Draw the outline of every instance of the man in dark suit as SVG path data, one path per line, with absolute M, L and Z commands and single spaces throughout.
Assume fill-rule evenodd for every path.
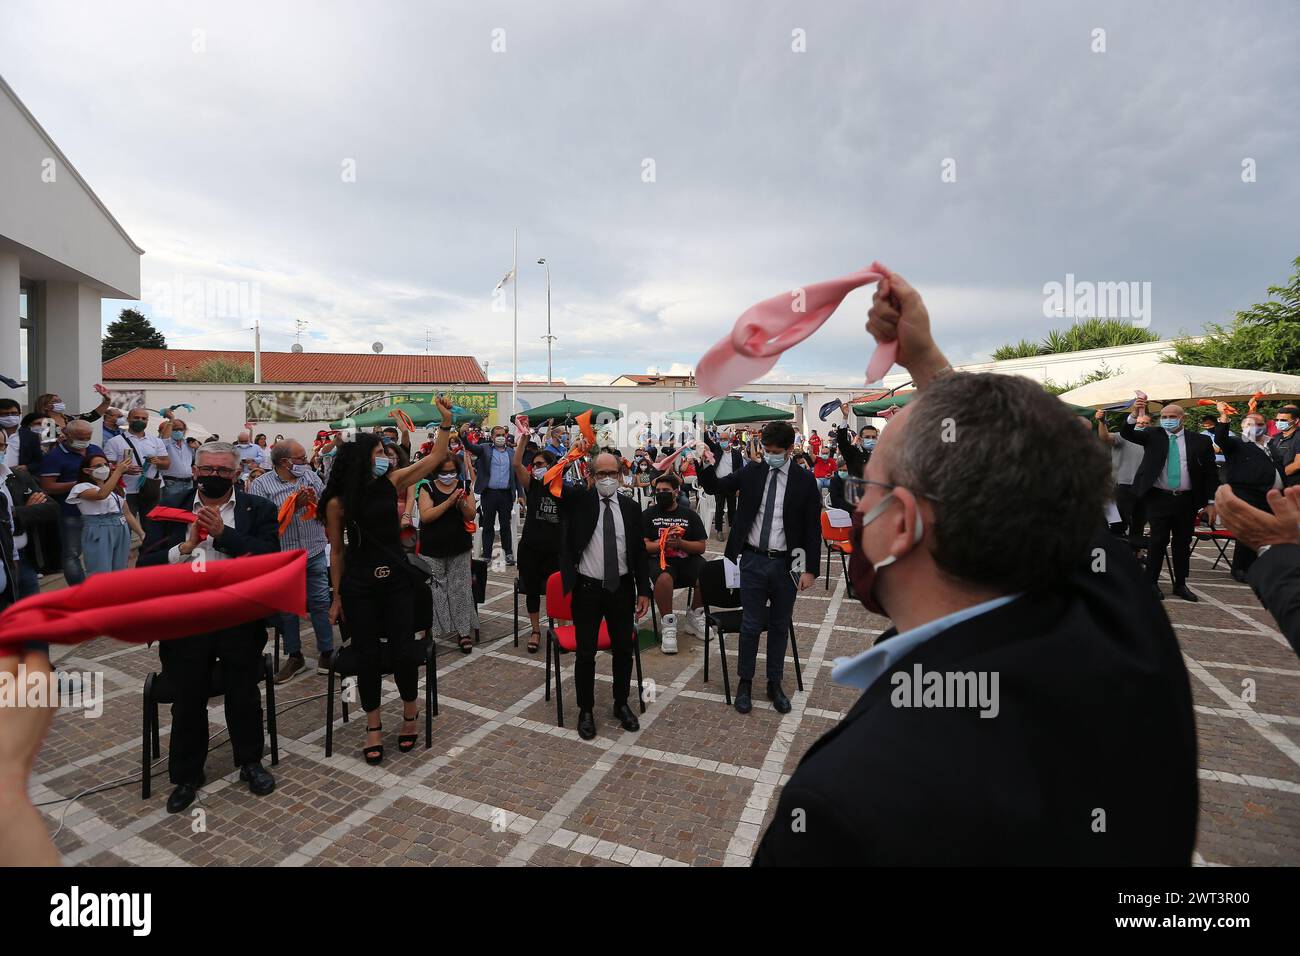
M 504 560 L 509 567 L 515 564 L 511 526 L 511 517 L 514 504 L 522 495 L 513 467 L 513 450 L 508 444 L 508 428 L 497 424 L 492 430 L 489 444 L 466 443 L 465 448 L 475 456 L 475 492 L 480 498 L 483 522 L 482 536 L 483 560 L 491 562 L 497 523 L 500 527 Z
M 1186 584 L 1189 571 L 1191 541 L 1197 515 L 1207 507 L 1209 519 L 1213 520 L 1213 499 L 1220 482 L 1212 441 L 1202 434 L 1191 432 L 1184 427 L 1186 416 L 1181 406 L 1170 402 L 1159 411 L 1159 429 L 1137 430 L 1137 418 L 1147 413 L 1147 399 L 1139 397 L 1121 429 L 1121 438 L 1144 448 L 1143 460 L 1133 481 L 1133 494 L 1142 502 L 1151 531 L 1146 560 L 1146 577 L 1156 594 L 1163 598 L 1158 582 L 1168 542 L 1172 550 L 1173 594 L 1189 601 L 1199 600 Z
M 584 740 L 595 738 L 594 703 L 595 660 L 600 623 L 604 619 L 610 638 L 613 661 L 613 713 L 625 730 L 639 731 L 639 722 L 628 702 L 632 665 L 632 642 L 637 639 L 635 620 L 648 612 L 651 591 L 646 550 L 641 535 L 641 508 L 630 496 L 617 494 L 622 484 L 623 462 L 607 451 L 596 455 L 592 466 L 593 486 L 565 485 L 561 499 L 563 523 L 560 569 L 566 592 L 572 594 L 576 645 L 574 681 L 579 711 L 578 732 Z
M 867 329 L 898 344 L 898 358 L 922 393 L 885 430 L 862 479 L 850 478 L 848 498 L 856 500 L 853 587 L 862 602 L 892 618 L 893 626 L 866 652 L 836 666 L 831 679 L 864 691 L 844 719 L 807 752 L 790 778 L 755 856 L 756 865 L 1189 865 L 1197 827 L 1196 731 L 1188 678 L 1173 630 L 1125 545 L 1100 529 L 1111 470 L 1104 450 L 1059 401 L 1028 379 L 1010 375 L 954 373 L 930 337 L 928 316 L 918 294 L 895 274 L 879 284 Z M 986 479 L 1001 473 L 1016 493 Z
M 847 428 L 851 407 L 848 403 L 842 403 L 840 408 L 844 421 L 835 431 L 837 449 L 852 477 L 861 478 L 877 437 L 877 432 L 874 426 L 865 426 L 859 442 L 863 441 L 869 434 L 871 444 L 854 443 L 854 437 Z
M 1268 511 L 1267 492 L 1275 488 L 1280 490 L 1284 485 L 1268 446 L 1265 419 L 1261 412 L 1248 412 L 1242 419 L 1240 438 L 1229 432 L 1228 403 L 1218 401 L 1219 416 L 1214 427 L 1214 439 L 1225 460 L 1220 472 L 1224 484 L 1229 485 L 1236 496 L 1254 508 Z M 1234 579 L 1244 583 L 1257 555 L 1249 545 L 1238 539 L 1234 545 L 1230 571 Z
M 168 812 L 179 813 L 188 807 L 205 781 L 204 765 L 209 743 L 208 714 L 209 683 L 215 661 L 221 659 L 225 687 L 224 706 L 235 762 L 253 794 L 266 795 L 274 789 L 274 778 L 261 764 L 264 746 L 261 700 L 257 682 L 266 639 L 266 622 L 256 621 L 160 643 L 159 652 L 163 668 L 176 690 L 168 764 L 170 781 L 176 786 L 167 803 Z M 198 565 L 196 572 L 208 562 L 279 551 L 277 508 L 269 501 L 234 489 L 241 467 L 239 453 L 230 443 L 203 444 L 195 454 L 193 468 L 197 491 L 184 486 L 166 491 L 160 504 L 195 512 L 197 519 L 192 523 L 152 521 L 137 566 L 188 563 Z
M 739 491 L 739 509 L 725 549 L 726 558 L 739 562 L 742 616 L 737 669 L 739 679 L 734 705 L 739 713 L 748 713 L 752 707 L 752 689 L 760 632 L 767 629 L 766 669 L 768 698 L 779 713 L 788 713 L 792 709 L 781 683 L 796 591 L 811 587 L 819 574 L 821 551 L 820 523 L 821 494 L 811 471 L 791 464 L 790 451 L 794 443 L 794 428 L 787 422 L 771 422 L 762 429 L 765 460 L 719 479 L 714 466 L 708 462 L 699 474 L 700 485 L 708 493 Z
M 716 460 L 715 474 L 719 478 L 723 478 L 731 474 L 740 472 L 745 466 L 746 462 L 740 444 L 730 430 L 722 430 L 716 442 L 706 432 L 703 436 L 705 444 Z M 723 519 L 725 510 L 728 529 L 734 527 L 735 522 L 737 494 L 735 490 L 720 490 L 714 497 L 714 510 L 713 523 L 716 540 L 722 540 Z

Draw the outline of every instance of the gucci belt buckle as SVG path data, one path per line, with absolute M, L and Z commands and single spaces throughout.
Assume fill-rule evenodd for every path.
M 387 566 L 379 566 L 374 568 L 373 574 L 375 578 L 383 579 L 389 576 L 391 572 L 390 568 Z

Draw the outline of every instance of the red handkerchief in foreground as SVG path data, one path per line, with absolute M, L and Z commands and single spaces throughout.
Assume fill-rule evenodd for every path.
M 204 633 L 281 613 L 305 614 L 307 552 L 298 550 L 209 562 L 199 571 L 190 563 L 144 567 L 95 575 L 79 585 L 26 598 L 0 613 L 0 646 L 36 641 L 58 644 L 76 644 L 105 635 L 128 643 L 144 643 Z

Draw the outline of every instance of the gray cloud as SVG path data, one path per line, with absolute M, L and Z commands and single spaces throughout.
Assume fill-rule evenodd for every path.
M 833 3 L 480 4 L 443 10 L 424 3 L 80 4 L 8 0 L 0 11 L 0 57 L 6 77 L 148 254 L 144 262 L 145 290 L 186 278 L 257 283 L 266 348 L 287 348 L 296 318 L 307 318 L 309 349 L 364 349 L 378 337 L 392 351 L 422 351 L 429 327 L 438 350 L 489 358 L 494 379 L 510 369 L 510 312 L 493 312 L 490 291 L 510 265 L 512 227 L 520 226 L 520 372 L 545 373 L 545 305 L 539 254 L 552 261 L 556 374 L 576 381 L 694 362 L 749 304 L 784 289 L 851 271 L 877 258 L 911 278 L 925 294 L 944 344 L 961 360 L 1062 324 L 1042 317 L 1042 285 L 1072 273 L 1084 280 L 1152 282 L 1154 330 L 1169 335 L 1227 317 L 1285 278 L 1296 249 L 1300 11 L 1286 0 L 1226 10 L 1213 2 L 977 4 Z M 784 357 L 776 376 L 854 383 L 865 365 L 865 293 L 856 293 L 818 335 Z M 247 321 L 158 319 L 176 344 L 248 347 Z M 1242 158 L 1258 162 L 1258 183 L 1241 183 Z M 1090 52 L 1091 30 L 1106 29 L 1107 53 Z M 940 182 L 940 163 L 956 159 L 957 182 Z M 791 52 L 792 29 L 806 30 L 807 53 Z M 507 52 L 491 53 L 492 29 L 504 28 Z M 343 160 L 356 160 L 356 183 L 340 180 Z M 656 182 L 641 182 L 643 159 L 656 161 Z

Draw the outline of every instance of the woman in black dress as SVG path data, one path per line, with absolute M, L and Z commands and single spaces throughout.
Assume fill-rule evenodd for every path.
M 411 751 L 418 737 L 418 668 L 409 648 L 414 634 L 414 586 L 426 586 L 406 557 L 401 541 L 398 495 L 429 475 L 446 457 L 452 418 L 450 402 L 437 400 L 443 421 L 433 451 L 414 465 L 393 470 L 378 435 L 363 433 L 341 443 L 318 509 L 331 545 L 330 569 L 333 592 L 330 622 L 346 621 L 358 658 L 358 691 L 368 719 L 364 756 L 367 763 L 378 764 L 383 757 L 380 715 L 380 638 L 387 638 L 396 682 L 403 704 L 403 732 L 398 735 L 399 751 Z
M 518 572 L 532 631 L 527 643 L 528 653 L 536 654 L 540 646 L 540 599 L 545 590 L 548 577 L 557 570 L 561 539 L 559 500 L 542 481 L 542 476 L 558 460 L 550 450 L 527 451 L 522 437 L 516 446 L 514 465 L 519 483 L 525 494 L 527 505 L 526 515 L 517 549 Z M 528 426 L 526 416 L 520 416 L 520 423 L 526 430 Z

